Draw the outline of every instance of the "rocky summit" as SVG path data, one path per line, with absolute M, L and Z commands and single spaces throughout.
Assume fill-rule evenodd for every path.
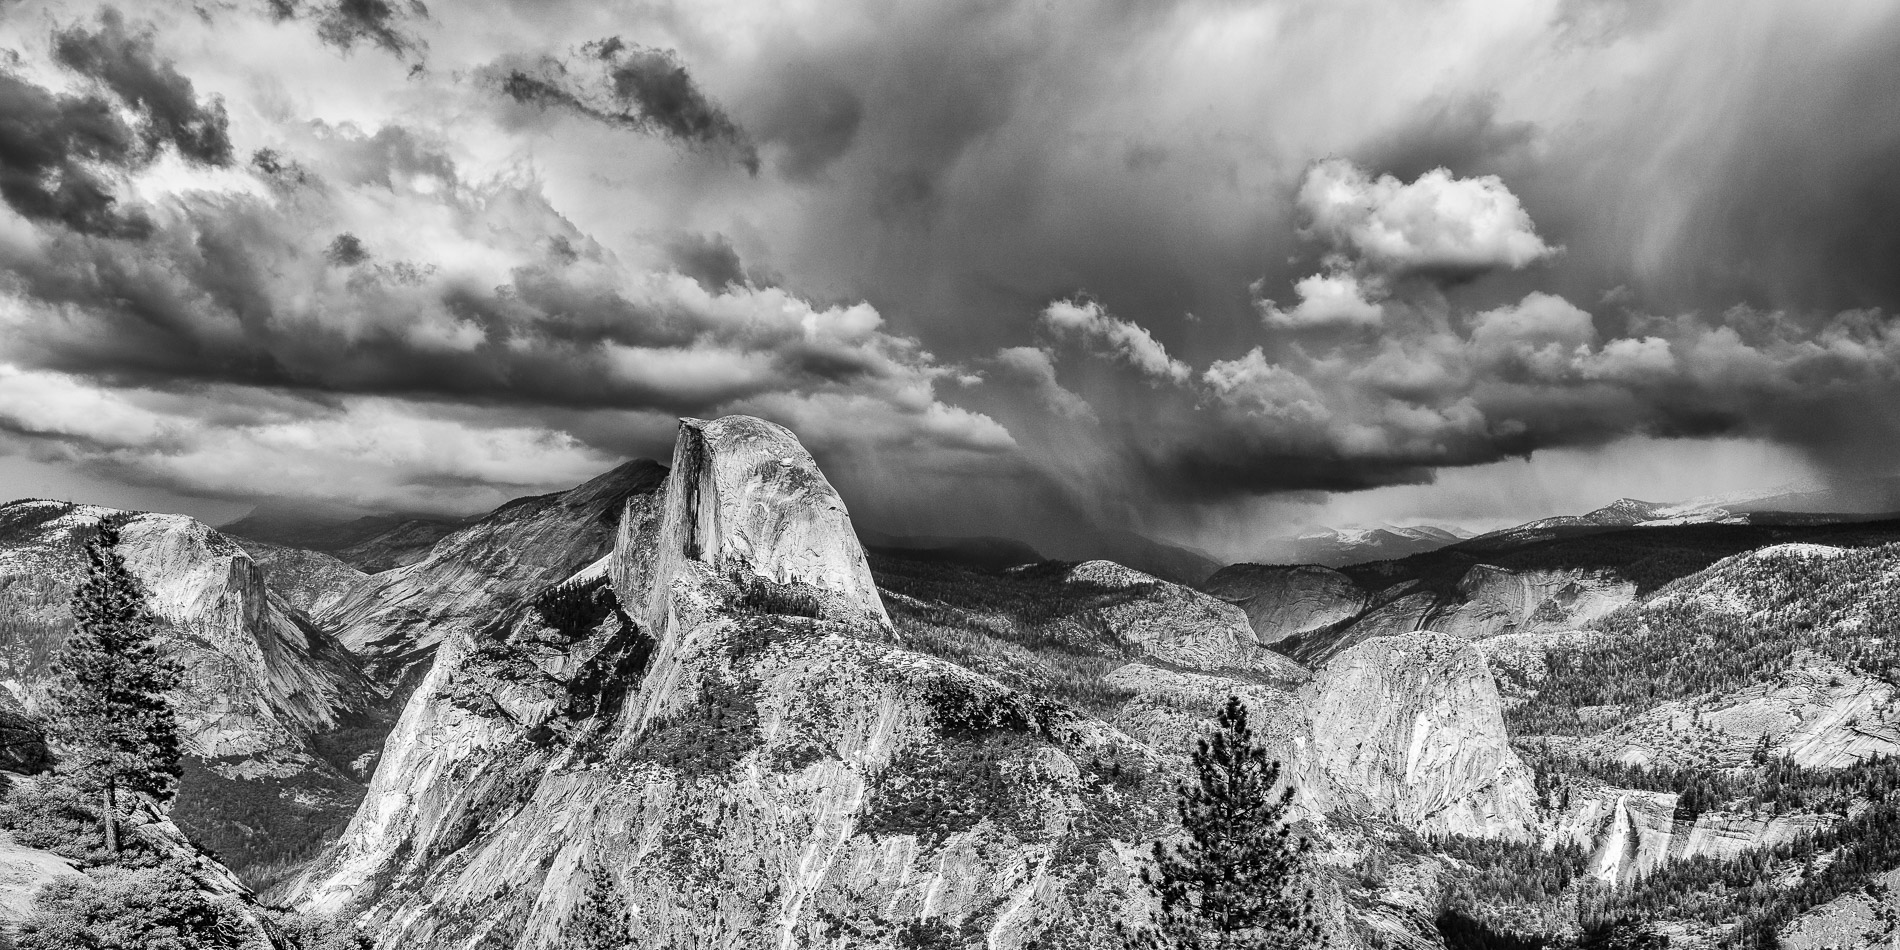
M 843 499 L 792 432 L 754 417 L 682 420 L 669 463 L 631 461 L 569 491 L 523 499 L 457 525 L 407 562 L 369 573 L 323 551 L 225 535 L 191 519 L 31 500 L 0 507 L 0 597 L 6 598 L 0 756 L 25 802 L 62 753 L 41 734 L 49 662 L 64 637 L 80 545 L 102 518 L 123 520 L 121 547 L 187 676 L 174 697 L 189 753 L 177 802 L 137 823 L 202 899 L 224 901 L 256 945 L 308 950 L 250 888 L 313 920 L 353 927 L 380 949 L 1097 947 L 1154 911 L 1152 846 L 1182 836 L 1174 799 L 1215 708 L 1238 698 L 1279 773 L 1297 835 L 1312 846 L 1311 896 L 1334 947 L 1573 946 L 1631 930 L 1699 947 L 1768 932 L 1796 947 L 1867 946 L 1886 923 L 1887 825 L 1900 825 L 1896 653 L 1882 637 L 1900 597 L 1900 523 L 1556 522 L 1365 565 L 1229 565 L 1197 589 L 1111 561 L 946 556 L 955 543 L 863 545 Z M 0 846 L 0 930 L 90 868 L 28 835 Z
M 933 933 L 948 946 L 1024 947 L 1053 932 L 1109 926 L 1142 906 L 1131 899 L 1145 842 L 1168 832 L 1173 781 L 1183 749 L 1144 741 L 1115 723 L 925 652 L 888 614 L 842 501 L 790 432 L 754 418 L 683 422 L 669 475 L 656 498 L 629 501 L 609 562 L 528 598 L 494 627 L 452 635 L 404 711 L 363 805 L 341 840 L 284 892 L 309 908 L 354 915 L 387 947 L 584 947 L 602 918 L 623 922 L 635 945 L 714 947 L 896 945 L 900 934 Z M 1392 780 L 1370 790 L 1393 820 L 1422 831 L 1452 827 L 1478 835 L 1524 834 L 1522 770 L 1494 734 L 1464 744 L 1449 734 L 1465 721 L 1450 712 L 1420 753 L 1389 722 L 1365 723 L 1380 734 L 1355 761 L 1314 755 L 1312 771 L 1335 783 L 1373 772 Z M 1283 659 L 1262 661 L 1241 611 L 1169 584 L 1181 593 L 1106 615 L 1150 675 L 1114 674 L 1132 693 L 1182 701 L 1181 676 L 1204 678 L 1208 697 L 1245 691 L 1264 707 L 1287 706 L 1305 675 Z M 1373 702 L 1418 692 L 1428 676 L 1453 672 L 1487 683 L 1443 700 L 1490 704 L 1488 726 L 1500 716 L 1484 667 L 1467 648 L 1466 663 L 1394 672 Z M 1164 583 L 1107 563 L 1080 566 L 1055 583 L 1110 590 Z M 1177 629 L 1221 630 L 1213 638 L 1183 639 Z M 1324 691 L 1344 703 L 1357 680 Z M 1175 716 L 1205 715 L 1201 696 Z M 1323 748 L 1304 727 L 1297 743 Z

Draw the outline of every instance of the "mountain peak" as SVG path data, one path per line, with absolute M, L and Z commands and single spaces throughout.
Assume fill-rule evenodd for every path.
M 796 437 L 783 427 L 750 416 L 727 416 L 713 421 L 683 418 L 650 553 L 624 522 L 615 577 L 621 596 L 658 630 L 671 604 L 676 583 L 692 574 L 753 578 L 815 596 L 826 614 L 842 619 L 871 619 L 884 628 L 890 624 L 842 500 Z M 651 570 L 633 569 L 636 558 L 642 566 L 651 558 Z

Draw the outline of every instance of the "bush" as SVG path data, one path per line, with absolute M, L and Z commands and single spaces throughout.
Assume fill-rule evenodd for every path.
M 286 942 L 295 950 L 369 950 L 374 944 L 351 924 L 320 915 L 280 912 L 272 915 L 272 922 Z
M 36 897 L 30 915 L 19 925 L 18 950 L 223 950 L 241 947 L 246 923 L 232 909 L 220 906 L 198 890 L 190 879 L 170 869 L 129 869 L 108 868 L 86 878 L 63 878 L 47 884 Z
M 87 867 L 111 864 L 150 866 L 157 858 L 137 835 L 127 834 L 121 840 L 121 852 L 115 856 L 106 847 L 99 816 L 90 796 L 82 792 L 64 777 L 44 777 L 35 782 L 15 784 L 0 801 L 0 826 L 21 846 L 52 852 Z

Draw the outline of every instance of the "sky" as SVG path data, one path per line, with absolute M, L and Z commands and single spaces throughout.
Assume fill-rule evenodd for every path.
M 227 518 L 258 505 L 366 512 L 467 513 L 577 483 L 631 456 L 667 458 L 678 417 L 747 412 L 787 425 L 809 446 L 860 520 L 894 533 L 1009 534 L 1062 554 L 1103 530 L 1128 530 L 1242 559 L 1309 525 L 1387 522 L 1490 527 L 1635 497 L 1665 500 L 1895 472 L 1900 466 L 1900 176 L 1900 4 L 1708 0 L 1177 0 L 892 2 L 243 0 L 143 4 L 0 0 L 0 496 L 53 496 Z

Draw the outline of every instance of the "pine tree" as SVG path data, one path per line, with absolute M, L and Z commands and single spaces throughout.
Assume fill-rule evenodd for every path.
M 1295 835 L 1287 814 L 1293 796 L 1291 787 L 1275 794 L 1282 770 L 1256 743 L 1243 704 L 1231 697 L 1216 715 L 1216 728 L 1198 743 L 1193 758 L 1195 781 L 1181 789 L 1178 808 L 1187 841 L 1179 845 L 1155 844 L 1155 867 L 1146 876 L 1159 895 L 1160 911 L 1152 926 L 1137 935 L 1136 945 L 1154 950 L 1290 950 L 1325 946 L 1308 877 L 1309 843 Z
M 117 551 L 119 522 L 108 518 L 85 548 L 88 571 L 71 596 L 72 631 L 55 659 L 52 692 L 51 732 L 61 748 L 61 769 L 100 795 L 103 828 L 109 850 L 117 852 L 117 795 L 122 791 L 168 798 L 180 774 L 180 745 L 175 716 L 165 694 L 178 686 L 180 673 L 175 663 L 160 653 L 154 641 L 161 624 L 147 604 L 142 584 L 130 573 Z

